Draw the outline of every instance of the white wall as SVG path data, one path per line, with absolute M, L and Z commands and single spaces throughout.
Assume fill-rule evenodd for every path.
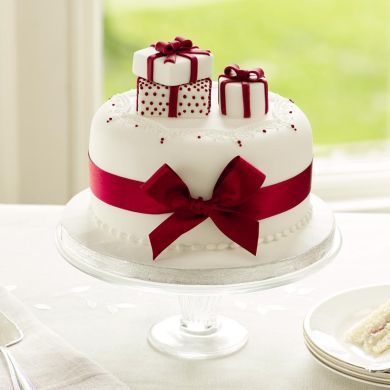
M 102 60 L 101 55 L 101 0 L 1 0 L 0 7 L 0 202 L 17 203 L 64 203 L 76 192 L 87 186 L 87 146 L 90 120 L 101 99 Z

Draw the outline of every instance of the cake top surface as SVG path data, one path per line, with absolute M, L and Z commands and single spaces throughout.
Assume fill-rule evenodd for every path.
M 216 138 L 221 139 L 226 138 L 231 139 L 232 136 L 240 136 L 245 138 L 252 137 L 258 134 L 285 130 L 299 133 L 300 131 L 307 132 L 311 132 L 311 128 L 308 120 L 305 115 L 294 102 L 275 93 L 270 92 L 269 96 L 270 108 L 268 113 L 261 119 L 250 118 L 244 119 L 233 119 L 224 117 L 219 115 L 218 104 L 218 86 L 213 82 L 211 101 L 211 110 L 209 116 L 204 118 L 183 119 L 177 118 L 148 118 L 139 116 L 136 111 L 136 90 L 131 90 L 114 96 L 101 107 L 100 113 L 105 118 L 112 118 L 112 125 L 118 124 L 131 129 L 139 128 L 143 131 L 160 132 L 166 134 L 169 130 L 169 135 L 182 136 L 186 136 L 195 132 L 201 132 L 206 137 Z

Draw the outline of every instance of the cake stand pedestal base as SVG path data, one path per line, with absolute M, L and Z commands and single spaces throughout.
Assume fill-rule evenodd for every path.
M 181 308 L 181 315 L 170 317 L 159 322 L 153 326 L 150 330 L 148 338 L 149 343 L 156 349 L 161 352 L 184 359 L 203 359 L 219 357 L 231 354 L 242 348 L 246 343 L 248 339 L 248 332 L 244 327 L 234 320 L 221 316 L 216 315 L 216 306 L 220 298 L 219 296 L 189 296 L 179 295 L 179 301 Z

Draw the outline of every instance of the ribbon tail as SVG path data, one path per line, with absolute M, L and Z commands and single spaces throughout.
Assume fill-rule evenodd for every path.
M 239 213 L 218 212 L 212 214 L 210 217 L 215 224 L 227 237 L 255 256 L 257 252 L 259 231 L 259 222 L 255 219 Z
M 176 212 L 165 220 L 150 233 L 149 237 L 153 253 L 153 260 L 155 260 L 159 255 L 164 250 L 172 243 L 183 234 L 192 229 L 205 220 L 208 216 L 197 216 L 192 213 L 180 212 Z

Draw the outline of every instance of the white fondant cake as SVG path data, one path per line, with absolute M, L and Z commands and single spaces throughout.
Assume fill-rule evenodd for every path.
M 259 246 L 282 239 L 295 234 L 310 221 L 311 208 L 309 195 L 312 157 L 312 133 L 310 124 L 303 112 L 290 100 L 268 91 L 267 81 L 261 68 L 245 70 L 236 65 L 227 66 L 218 83 L 211 82 L 213 56 L 210 52 L 193 45 L 193 41 L 177 36 L 173 42 L 158 42 L 150 48 L 139 50 L 134 54 L 133 71 L 138 77 L 137 89 L 113 97 L 98 110 L 92 122 L 89 150 L 91 166 L 92 211 L 98 226 L 119 236 L 131 237 L 126 244 L 153 248 L 153 257 L 170 258 L 169 249 L 212 250 L 228 250 L 241 246 L 253 255 L 259 252 Z
M 270 106 L 268 114 L 260 121 L 253 119 L 225 119 L 219 115 L 216 86 L 212 90 L 212 108 L 209 116 L 204 119 L 188 119 L 168 118 L 148 119 L 136 114 L 136 91 L 130 91 L 113 97 L 98 110 L 92 122 L 89 151 L 91 159 L 101 169 L 119 176 L 145 182 L 158 168 L 167 163 L 174 169 L 188 186 L 193 196 L 201 196 L 208 199 L 220 174 L 229 161 L 237 155 L 241 156 L 266 174 L 265 186 L 286 180 L 302 172 L 312 162 L 312 136 L 310 124 L 302 111 L 292 101 L 270 92 Z M 98 220 L 116 233 L 122 232 L 133 236 L 133 244 L 148 244 L 148 234 L 167 218 L 166 214 L 144 214 L 125 210 L 111 206 L 94 197 L 92 204 L 93 211 Z M 307 197 L 302 203 L 283 213 L 260 221 L 260 244 L 279 239 L 303 227 L 310 217 L 310 201 Z M 229 248 L 236 245 L 217 229 L 211 220 L 207 220 L 182 236 L 172 246 L 189 246 L 193 249 L 214 249 Z

